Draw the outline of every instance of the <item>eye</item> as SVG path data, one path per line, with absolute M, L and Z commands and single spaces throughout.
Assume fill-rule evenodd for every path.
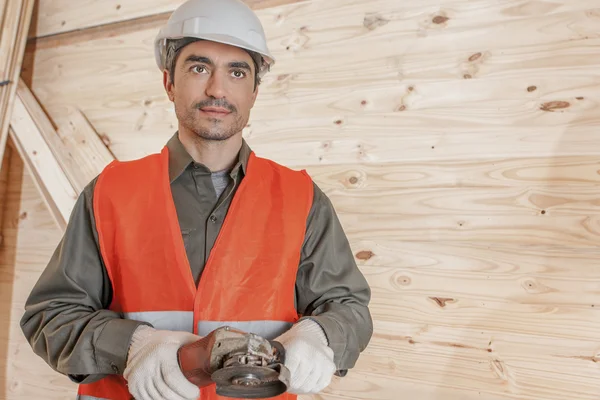
M 234 70 L 233 73 L 234 77 L 238 78 L 242 78 L 246 76 L 246 73 L 244 71 L 240 70 Z
M 206 71 L 205 67 L 200 65 L 196 65 L 191 68 L 192 71 L 194 72 L 203 73 L 201 72 Z M 198 70 L 200 71 L 197 71 Z

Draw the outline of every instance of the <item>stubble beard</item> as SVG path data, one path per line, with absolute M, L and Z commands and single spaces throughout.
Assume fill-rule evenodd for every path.
M 232 137 L 243 130 L 247 122 L 242 115 L 238 114 L 237 110 L 230 109 L 231 113 L 227 115 L 224 119 L 201 117 L 199 108 L 203 105 L 195 105 L 195 106 L 181 110 L 175 107 L 176 114 L 180 122 L 186 129 L 195 134 L 197 138 L 212 141 L 224 141 Z M 233 120 L 229 123 L 227 120 Z

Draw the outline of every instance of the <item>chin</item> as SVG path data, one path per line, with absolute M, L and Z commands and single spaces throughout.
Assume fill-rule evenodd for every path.
M 199 139 L 210 141 L 224 141 L 229 139 L 242 132 L 243 126 L 245 125 L 241 125 L 244 121 L 240 119 L 233 121 L 224 121 L 223 119 L 211 118 L 207 119 L 203 118 L 188 118 L 183 119 L 182 124 Z
M 228 139 L 236 135 L 237 131 L 233 129 L 231 130 L 222 130 L 206 129 L 201 128 L 197 129 L 193 129 L 193 132 L 200 138 L 206 140 L 219 141 L 223 141 Z

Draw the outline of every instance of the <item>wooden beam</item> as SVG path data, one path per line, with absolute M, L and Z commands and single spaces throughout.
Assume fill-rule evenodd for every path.
M 68 122 L 63 126 L 59 127 L 57 132 L 61 139 L 62 145 L 57 150 L 63 154 L 57 154 L 59 159 L 77 192 L 80 193 L 90 181 L 96 177 L 107 165 L 115 159 L 114 155 L 110 151 L 82 112 L 78 109 L 73 107 L 69 107 L 68 116 Z
M 34 0 L 9 0 L 6 2 L 2 2 L 2 11 L 0 11 L 0 21 L 2 28 L 0 35 L 0 54 L 2 55 L 0 63 L 0 160 L 2 160 L 6 145 L 11 113 L 13 106 L 16 89 L 15 83 L 18 79 L 21 71 L 28 33 L 33 12 Z
M 5 210 L 7 202 L 7 197 L 10 165 L 12 153 L 12 148 L 6 148 L 2 161 L 2 164 L 0 168 L 0 249 L 4 242 L 4 234 L 3 230 Z
M 64 231 L 71 211 L 77 198 L 77 194 L 44 138 L 32 116 L 27 110 L 21 98 L 17 96 L 14 104 L 9 133 L 29 173 L 33 179 L 56 223 Z
M 106 37 L 125 34 L 140 30 L 158 28 L 167 21 L 171 14 L 182 2 L 181 0 L 149 0 L 142 2 L 131 1 L 126 4 L 120 1 L 93 0 L 74 2 L 70 0 L 40 0 L 36 19 L 37 25 L 28 38 L 38 46 L 45 48 L 69 44 Z M 303 2 L 308 0 L 244 0 L 252 9 L 256 10 Z
M 65 173 L 69 181 L 77 193 L 81 192 L 88 183 L 109 163 L 115 159 L 100 137 L 80 110 L 71 106 L 67 107 L 66 116 L 66 122 L 55 129 L 47 115 L 31 91 L 21 79 L 18 84 L 17 93 L 27 111 L 38 126 L 41 134 L 61 168 Z
M 109 163 L 115 159 L 82 113 L 77 108 L 71 108 L 67 125 L 56 130 L 29 88 L 19 79 L 10 129 L 10 135 L 29 172 L 33 178 L 56 222 L 61 229 L 65 228 L 73 206 L 78 196 L 87 184 Z

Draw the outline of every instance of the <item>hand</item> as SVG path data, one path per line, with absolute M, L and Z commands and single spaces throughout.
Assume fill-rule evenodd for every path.
M 200 395 L 200 389 L 185 378 L 178 365 L 177 352 L 181 346 L 202 339 L 198 336 L 187 332 L 159 330 L 141 324 L 136 330 L 133 335 L 128 354 L 127 364 L 123 376 L 128 382 L 129 391 L 136 400 L 153 400 L 157 399 L 176 400 L 197 400 Z
M 323 330 L 319 324 L 309 319 L 305 319 L 295 325 L 291 329 L 274 340 L 282 344 L 285 350 L 285 366 L 290 370 L 290 386 L 287 391 L 293 394 L 314 394 L 320 392 L 329 385 L 336 368 L 333 361 L 334 357 L 332 349 L 328 346 L 328 342 Z

